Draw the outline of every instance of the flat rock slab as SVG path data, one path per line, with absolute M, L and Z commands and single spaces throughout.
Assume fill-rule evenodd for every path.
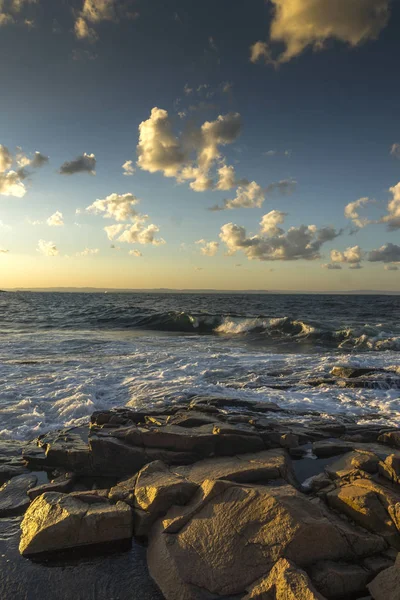
M 132 515 L 130 507 L 122 502 L 112 505 L 106 499 L 96 502 L 86 502 L 79 498 L 56 492 L 47 492 L 34 500 L 27 511 L 21 525 L 21 538 L 19 548 L 21 555 L 30 556 L 51 552 L 107 543 L 110 544 L 128 540 L 132 537 Z
M 242 594 L 259 579 L 267 576 L 270 570 L 279 559 L 284 558 L 293 561 L 299 568 L 306 568 L 321 560 L 342 560 L 355 561 L 359 558 L 379 553 L 387 547 L 380 537 L 355 528 L 332 515 L 321 504 L 316 504 L 287 484 L 266 486 L 245 486 L 226 481 L 206 481 L 186 507 L 173 507 L 152 529 L 148 550 L 148 562 L 151 575 L 156 581 L 167 600 L 194 600 L 209 599 L 213 594 L 223 596 Z
M 0 440 L 0 485 L 6 482 L 13 477 L 27 472 L 25 465 L 25 461 L 23 460 L 22 453 L 25 443 L 19 441 L 9 440 Z
M 295 478 L 292 472 L 290 460 L 284 450 L 278 449 L 273 450 L 267 450 L 256 453 L 242 454 L 231 457 L 219 457 L 211 459 L 206 459 L 189 466 L 175 467 L 174 471 L 180 475 L 198 484 L 208 479 L 216 480 L 223 479 L 239 483 L 255 483 L 266 482 L 270 480 L 283 479 L 292 484 Z
M 28 508 L 30 501 L 27 492 L 37 484 L 37 478 L 35 475 L 23 474 L 15 477 L 3 485 L 0 489 L 0 517 L 6 517 L 20 515 Z

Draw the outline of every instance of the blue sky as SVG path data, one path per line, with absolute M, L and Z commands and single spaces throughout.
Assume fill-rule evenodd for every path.
M 191 4 L 186 1 L 52 0 L 0 0 L 0 145 L 0 223 L 0 287 L 68 286 L 323 290 L 370 289 L 400 290 L 400 189 L 395 188 L 400 179 L 399 85 L 395 57 L 399 55 L 400 6 L 391 0 L 338 0 L 339 12 L 328 0 L 212 1 Z M 370 199 L 354 209 L 360 218 L 345 218 L 344 207 L 362 198 Z M 229 167 L 235 175 L 222 185 L 218 170 Z M 10 171 L 20 178 L 18 191 L 10 187 Z M 122 164 L 132 160 L 133 175 L 123 175 Z M 103 227 L 121 225 L 112 240 Z M 61 165 L 72 161 L 71 174 L 60 174 Z M 35 150 L 43 157 L 40 168 L 32 161 Z M 146 134 L 140 139 L 139 124 L 144 123 Z M 84 153 L 93 157 L 94 163 L 85 163 Z M 115 206 L 126 208 L 117 218 Z M 215 204 L 225 210 L 209 211 Z M 162 111 L 150 116 L 155 106 Z

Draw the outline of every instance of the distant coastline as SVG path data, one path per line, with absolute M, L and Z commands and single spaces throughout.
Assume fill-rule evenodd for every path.
M 170 294 L 251 294 L 280 295 L 400 295 L 400 291 L 382 290 L 350 290 L 328 291 L 287 290 L 229 290 L 207 289 L 184 289 L 162 288 L 148 288 L 138 289 L 116 288 L 72 287 L 51 287 L 47 288 L 7 288 L 0 291 L 5 292 L 34 292 L 41 293 L 45 292 L 58 293 L 116 293 L 127 294 L 131 293 Z

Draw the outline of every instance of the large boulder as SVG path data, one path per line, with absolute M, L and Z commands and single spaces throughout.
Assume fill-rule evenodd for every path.
M 6 517 L 19 515 L 23 513 L 29 505 L 30 501 L 27 494 L 29 490 L 35 486 L 37 482 L 37 476 L 30 474 L 23 474 L 15 477 L 3 485 L 0 489 L 0 517 Z
M 320 560 L 356 560 L 361 557 L 381 552 L 387 546 L 382 538 L 354 528 L 331 514 L 320 504 L 315 503 L 285 483 L 268 486 L 248 486 L 226 481 L 205 481 L 186 507 L 172 507 L 165 517 L 153 526 L 148 549 L 148 563 L 151 574 L 168 600 L 208 599 L 213 594 L 223 596 L 243 593 L 255 582 L 266 576 L 275 563 L 282 558 L 289 559 L 301 568 L 306 568 Z
M 299 569 L 291 562 L 285 559 L 281 559 L 276 562 L 274 566 L 266 577 L 258 581 L 249 589 L 248 593 L 243 600 L 267 600 L 272 598 L 275 600 L 325 600 L 325 598 L 315 589 L 308 576 L 303 570 Z
M 313 566 L 310 572 L 312 580 L 317 589 L 329 600 L 340 600 L 347 598 L 359 597 L 359 595 L 366 591 L 366 586 L 371 574 L 368 570 L 363 567 L 356 564 L 337 563 L 330 561 L 322 561 Z
M 130 539 L 132 535 L 132 515 L 130 507 L 122 502 L 112 505 L 105 499 L 97 498 L 94 502 L 89 495 L 86 502 L 79 498 L 56 492 L 47 492 L 34 500 L 27 511 L 21 524 L 21 538 L 19 547 L 21 554 L 28 556 L 57 551 L 93 545 L 119 543 Z

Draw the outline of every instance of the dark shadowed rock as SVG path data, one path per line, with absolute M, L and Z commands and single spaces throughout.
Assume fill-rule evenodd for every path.
M 400 553 L 396 560 L 395 565 L 381 572 L 368 586 L 369 592 L 371 593 L 374 600 L 399 600 L 400 596 Z
M 384 462 L 379 462 L 379 473 L 384 477 L 393 483 L 400 484 L 400 457 L 394 454 L 387 457 Z
M 396 448 L 400 448 L 400 432 L 399 430 L 395 430 L 390 432 L 384 433 L 378 437 L 378 442 L 389 445 L 390 446 Z
M 130 539 L 132 535 L 132 515 L 130 507 L 121 501 L 114 506 L 106 501 L 92 503 L 60 493 L 47 492 L 34 500 L 27 511 L 21 525 L 21 537 L 19 549 L 22 555 L 31 556 L 43 553 L 99 544 L 118 542 Z
M 366 586 L 370 576 L 369 571 L 361 566 L 355 564 L 337 563 L 330 561 L 324 561 L 318 563 L 311 568 L 310 573 L 313 582 L 317 589 L 329 600 L 340 600 L 344 598 L 350 598 L 367 591 Z
M 25 511 L 29 505 L 30 501 L 27 492 L 36 485 L 37 479 L 36 475 L 24 474 L 15 477 L 3 485 L 0 489 L 0 517 L 5 517 L 19 515 Z
M 71 490 L 74 482 L 75 478 L 73 474 L 66 474 L 59 477 L 48 483 L 29 489 L 27 493 L 30 500 L 34 500 L 38 496 L 44 493 L 49 491 L 56 492 L 61 492 L 65 493 Z
M 22 455 L 23 448 L 27 445 L 22 442 L 11 440 L 0 440 L 0 485 L 6 482 L 13 477 L 27 472 Z
M 336 366 L 332 368 L 330 373 L 336 377 L 345 378 L 355 378 L 364 376 L 369 375 L 373 373 L 378 373 L 385 372 L 379 369 L 369 368 L 362 368 L 347 366 Z
M 270 599 L 279 600 L 325 600 L 325 598 L 316 590 L 305 571 L 297 568 L 295 564 L 285 559 L 280 559 L 275 564 L 267 576 L 253 584 L 246 595 L 242 600 L 266 600 Z

